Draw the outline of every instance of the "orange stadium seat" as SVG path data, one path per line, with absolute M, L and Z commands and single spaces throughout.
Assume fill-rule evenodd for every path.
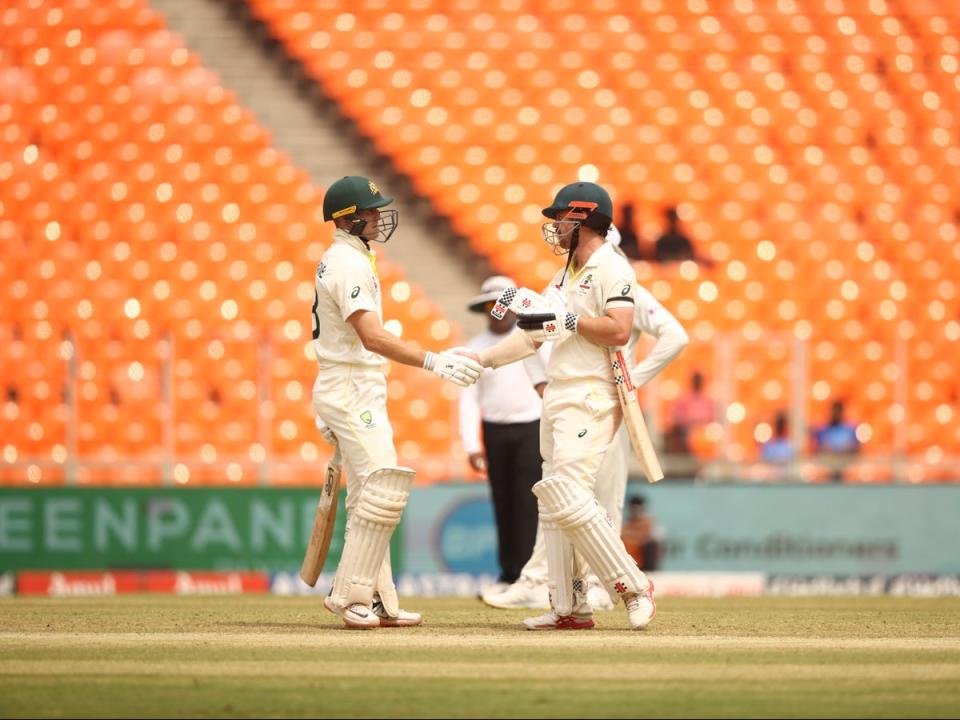
M 816 423 L 839 395 L 865 426 L 864 462 L 847 469 L 848 482 L 885 482 L 884 457 L 897 452 L 924 456 L 905 470 L 912 482 L 940 481 L 960 449 L 955 423 L 960 380 L 948 359 L 960 334 L 960 264 L 955 189 L 960 183 L 957 10 L 949 3 L 629 3 L 526 0 L 511 3 L 421 2 L 404 13 L 383 14 L 383 3 L 249 1 L 250 6 L 308 73 L 495 269 L 539 289 L 559 262 L 539 237 L 540 209 L 558 186 L 575 178 L 598 178 L 619 200 L 634 199 L 646 229 L 667 205 L 681 205 L 703 256 L 718 260 L 714 267 L 669 267 L 637 262 L 638 275 L 690 329 L 703 353 L 686 352 L 658 381 L 657 416 L 664 417 L 695 365 L 727 389 L 744 414 L 721 439 L 713 429 L 695 437 L 696 454 L 709 458 L 735 445 L 748 460 L 755 451 L 754 428 L 792 398 L 795 355 L 776 355 L 772 338 L 796 338 L 807 347 L 805 416 Z M 321 251 L 320 191 L 270 143 L 270 135 L 142 0 L 113 4 L 20 0 L 0 17 L 0 182 L 0 318 L 11 336 L 2 359 L 6 382 L 3 451 L 17 464 L 0 472 L 1 482 L 66 482 L 68 406 L 50 389 L 72 384 L 77 399 L 77 454 L 103 468 L 77 475 L 78 482 L 155 482 L 169 443 L 184 461 L 178 482 L 259 482 L 265 466 L 276 469 L 271 482 L 319 482 L 314 466 L 328 454 L 311 426 L 309 393 L 312 376 L 305 311 L 312 294 L 308 273 Z M 400 457 L 429 482 L 458 468 L 451 397 L 417 372 L 395 367 L 390 379 Z M 380 266 L 389 311 L 410 338 L 433 345 L 441 313 L 415 288 L 408 303 L 392 303 L 388 290 L 402 275 L 384 260 Z M 127 379 L 101 386 L 86 371 Z M 110 357 L 111 341 L 131 347 L 128 356 Z M 173 412 L 173 429 L 164 440 L 162 412 Z M 826 474 L 810 463 L 804 477 L 821 482 Z M 739 348 L 724 370 L 723 343 Z M 68 339 L 76 351 L 74 362 L 59 354 Z M 146 349 L 170 343 L 166 359 Z M 48 21 L 53 4 L 63 11 L 60 23 Z M 132 413 L 145 401 L 156 413 Z
M 142 0 L 107 5 L 82 1 L 19 0 L 0 16 L 0 178 L 5 186 L 0 198 L 0 319 L 5 341 L 0 360 L 4 374 L 0 483 L 155 484 L 171 479 L 182 484 L 244 484 L 275 481 L 322 482 L 317 466 L 329 456 L 314 428 L 309 391 L 316 370 L 307 353 L 313 265 L 322 253 L 321 191 L 285 155 L 270 148 L 270 135 L 220 82 Z M 410 338 L 433 346 L 432 328 L 443 317 L 435 306 L 392 306 Z M 430 411 L 449 418 L 453 400 L 435 389 Z M 417 442 L 420 423 L 401 423 L 395 428 L 399 442 Z M 399 283 L 403 273 L 382 259 L 381 275 Z M 430 456 L 410 460 L 436 476 Z M 264 403 L 262 392 L 278 392 L 274 401 Z M 438 441 L 430 451 L 450 454 Z

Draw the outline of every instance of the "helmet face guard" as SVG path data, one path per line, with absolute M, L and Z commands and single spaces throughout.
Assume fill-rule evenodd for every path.
M 377 235 L 374 241 L 380 243 L 386 243 L 394 233 L 398 226 L 398 211 L 395 209 L 381 210 L 377 226 Z
M 351 207 L 341 214 L 337 214 L 336 219 L 343 218 L 349 220 L 351 224 L 347 230 L 349 234 L 358 237 L 367 242 L 386 243 L 398 228 L 398 213 L 397 209 L 381 210 L 376 228 L 377 232 L 376 237 L 370 238 L 363 235 L 369 222 L 359 216 L 355 207 Z
M 554 254 L 558 256 L 565 255 L 575 249 L 575 243 L 579 238 L 580 221 L 562 220 L 553 220 L 542 224 L 541 228 L 544 241 L 550 246 Z M 564 239 L 570 239 L 564 246 Z

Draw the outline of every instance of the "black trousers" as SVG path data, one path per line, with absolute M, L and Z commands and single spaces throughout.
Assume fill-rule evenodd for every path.
M 523 566 L 531 556 L 535 542 L 538 519 L 537 500 L 531 489 L 541 478 L 541 460 L 539 448 L 539 420 L 526 423 L 503 424 L 483 422 L 482 428 L 498 538 L 498 557 L 501 570 L 499 581 L 511 583 L 518 579 Z

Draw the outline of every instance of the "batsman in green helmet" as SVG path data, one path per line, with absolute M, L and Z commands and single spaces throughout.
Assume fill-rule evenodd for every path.
M 531 488 L 537 497 L 550 589 L 550 612 L 524 620 L 525 628 L 537 631 L 593 629 L 593 609 L 587 594 L 587 572 L 592 569 L 611 596 L 623 599 L 631 629 L 646 628 L 655 615 L 652 583 L 637 567 L 594 494 L 604 458 L 612 446 L 624 416 L 617 379 L 611 369 L 610 351 L 625 347 L 630 340 L 638 294 L 635 273 L 625 257 L 604 240 L 612 222 L 613 203 L 607 191 L 593 182 L 575 182 L 561 188 L 543 214 L 550 220 L 542 226 L 543 237 L 556 253 L 568 256 L 564 268 L 559 268 L 542 296 L 525 287 L 503 293 L 491 313 L 510 309 L 517 312 L 519 331 L 478 354 L 482 365 L 493 368 L 522 358 L 546 341 L 552 343 L 540 428 L 540 447 L 543 478 Z
M 476 382 L 483 370 L 473 355 L 458 348 L 433 353 L 384 329 L 381 289 L 371 242 L 387 242 L 397 227 L 397 210 L 383 210 L 393 199 L 383 195 L 372 179 L 349 175 L 332 184 L 323 199 L 324 218 L 336 225 L 333 240 L 316 269 L 312 338 L 319 369 L 313 388 L 313 403 L 323 437 L 338 448 L 347 480 L 347 533 L 330 596 L 325 599 L 324 606 L 351 627 L 370 628 L 420 625 L 420 614 L 401 610 L 392 574 L 389 551 L 390 537 L 399 523 L 414 476 L 413 470 L 399 466 L 386 404 L 387 390 L 384 367 L 387 360 L 423 368 L 462 388 Z

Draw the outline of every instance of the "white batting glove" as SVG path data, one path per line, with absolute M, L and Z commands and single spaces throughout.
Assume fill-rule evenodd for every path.
M 517 288 L 510 288 L 504 290 L 489 314 L 496 319 L 502 319 L 509 310 L 517 314 L 524 312 L 546 311 L 548 307 L 540 294 L 528 288 L 523 287 Z
M 450 350 L 439 353 L 427 352 L 424 362 L 423 367 L 443 379 L 462 387 L 473 385 L 479 378 L 483 368 L 479 363 L 471 358 Z
M 315 419 L 315 424 L 325 442 L 336 447 L 337 443 L 337 438 L 331 429 L 317 416 Z
M 549 342 L 560 343 L 577 332 L 579 316 L 571 312 L 566 312 L 562 315 L 552 312 L 545 313 L 525 313 L 518 315 L 518 327 L 526 333 L 533 341 L 538 343 Z

